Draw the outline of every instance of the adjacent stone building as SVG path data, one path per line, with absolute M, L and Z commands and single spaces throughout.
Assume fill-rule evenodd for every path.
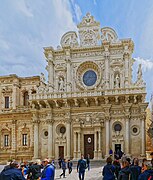
M 0 155 L 0 159 L 11 158 L 21 159 L 44 158 L 58 159 L 60 157 L 79 159 L 82 152 L 86 156 L 88 153 L 92 159 L 101 159 L 107 156 L 111 147 L 114 151 L 119 149 L 129 155 L 138 156 L 145 156 L 146 152 L 146 144 L 145 123 L 146 115 L 145 111 L 148 104 L 145 100 L 146 95 L 145 84 L 142 78 L 141 64 L 138 69 L 136 82 L 132 82 L 132 66 L 134 62 L 132 56 L 134 45 L 132 39 L 119 39 L 116 33 L 112 28 L 108 27 L 101 28 L 99 23 L 88 13 L 78 25 L 78 32 L 71 31 L 64 34 L 61 39 L 60 45 L 55 49 L 51 47 L 45 47 L 44 52 L 47 62 L 48 80 L 47 84 L 43 73 L 40 77 L 35 77 L 21 78 L 15 75 L 12 75 L 0 77 L 0 128 L 1 134 Z

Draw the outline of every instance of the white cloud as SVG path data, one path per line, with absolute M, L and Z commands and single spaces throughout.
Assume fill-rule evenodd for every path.
M 45 59 L 43 52 L 43 47 L 50 46 L 56 47 L 60 42 L 62 35 L 68 31 L 77 30 L 76 24 L 74 18 L 74 13 L 78 20 L 81 15 L 81 11 L 79 6 L 75 2 L 73 9 L 70 0 L 48 0 L 44 1 L 40 0 L 33 1 L 29 0 L 5 0 L 0 8 L 0 23 L 1 27 L 0 32 L 0 55 L 1 59 L 0 64 L 0 75 L 4 75 L 12 73 L 21 76 L 26 76 L 37 75 L 41 72 L 47 73 L 45 69 L 46 64 Z M 7 11 L 9 11 L 9 16 L 7 15 Z
M 152 61 L 149 59 L 145 59 L 138 57 L 137 58 L 133 58 L 135 59 L 137 64 L 142 64 L 142 69 L 145 71 L 149 70 L 153 70 L 153 61 Z

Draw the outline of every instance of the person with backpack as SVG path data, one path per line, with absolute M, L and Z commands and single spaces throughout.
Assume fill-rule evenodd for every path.
M 102 174 L 103 176 L 103 180 L 115 180 L 115 173 L 114 175 L 115 171 L 115 167 L 116 166 L 112 165 L 112 158 L 110 157 L 108 157 L 106 161 L 107 164 L 104 166 Z
M 40 160 L 38 159 L 36 160 L 35 161 L 32 165 L 31 165 L 27 171 L 27 174 L 30 174 L 30 180 L 39 180 L 41 176 L 41 169 L 44 167 L 40 164 Z
M 55 174 L 55 166 L 51 164 L 49 164 L 49 160 L 48 159 L 44 159 L 43 164 L 44 164 L 44 168 L 42 172 L 41 179 L 42 180 L 54 180 Z
M 84 156 L 82 153 L 81 158 L 82 159 L 78 160 L 77 167 L 77 172 L 79 172 L 79 180 L 84 180 L 85 172 L 86 167 L 87 169 L 86 163 L 86 159 L 85 161 Z

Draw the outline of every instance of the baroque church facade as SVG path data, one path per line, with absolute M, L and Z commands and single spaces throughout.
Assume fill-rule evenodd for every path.
M 80 158 L 81 152 L 86 156 L 88 153 L 92 159 L 99 160 L 108 156 L 110 147 L 114 151 L 120 149 L 128 155 L 137 156 L 145 156 L 146 152 L 146 134 L 145 130 L 146 108 L 148 104 L 145 100 L 146 95 L 145 84 L 142 78 L 142 74 L 141 65 L 139 65 L 136 82 L 132 82 L 132 66 L 134 62 L 132 55 L 134 48 L 134 42 L 130 39 L 119 39 L 116 33 L 112 28 L 108 27 L 101 28 L 99 23 L 88 12 L 87 14 L 78 25 L 78 33 L 71 31 L 64 34 L 61 39 L 60 45 L 55 49 L 51 47 L 45 47 L 44 52 L 47 64 L 46 68 L 48 72 L 48 80 L 47 84 L 43 73 L 39 76 L 21 78 L 16 75 L 2 76 L 0 78 L 0 141 L 0 160 L 13 158 L 21 160 L 27 159 L 46 158 L 57 159 L 61 157 L 76 159 Z

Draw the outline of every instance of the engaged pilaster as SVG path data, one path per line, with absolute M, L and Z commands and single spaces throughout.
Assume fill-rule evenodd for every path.
M 51 159 L 53 158 L 53 125 L 54 121 L 52 120 L 47 120 L 48 128 L 48 158 Z
M 39 120 L 35 120 L 33 121 L 34 125 L 34 155 L 33 159 L 38 159 L 39 157 L 39 150 L 38 152 L 39 146 L 39 125 L 40 121 Z

